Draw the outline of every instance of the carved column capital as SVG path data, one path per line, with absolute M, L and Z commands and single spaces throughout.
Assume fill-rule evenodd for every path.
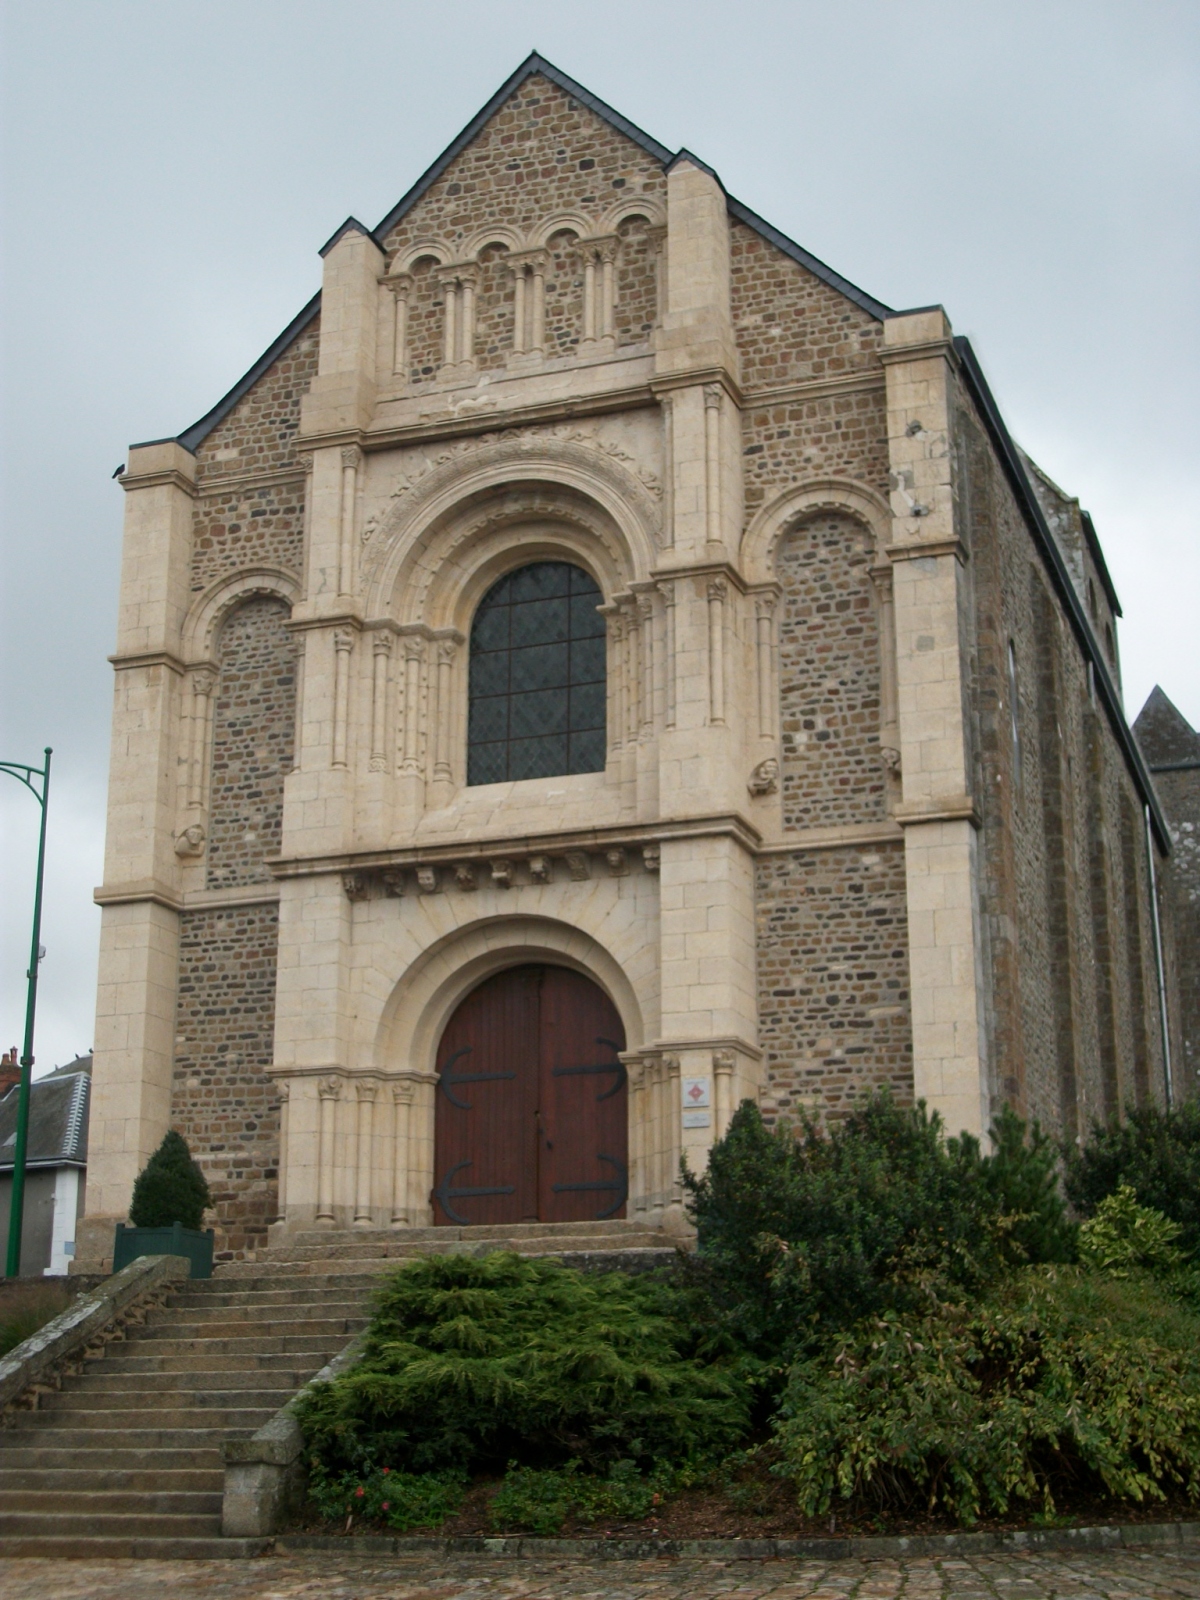
M 376 656 L 382 655 L 390 656 L 393 646 L 393 636 L 388 630 L 376 630 L 373 634 L 372 645 L 373 651 Z
M 208 697 L 216 686 L 218 679 L 218 672 L 209 666 L 191 673 L 191 682 L 193 694 L 199 697 Z
M 404 652 L 406 660 L 424 662 L 426 655 L 426 642 L 419 638 L 409 636 L 404 639 Z
M 410 273 L 401 273 L 387 276 L 381 280 L 385 288 L 399 299 L 407 299 L 413 285 L 413 279 Z
M 341 447 L 340 456 L 343 469 L 352 469 L 357 471 L 363 460 L 362 453 L 357 445 Z
M 334 646 L 336 651 L 340 653 L 348 653 L 353 649 L 354 637 L 352 630 L 339 627 L 334 634 Z
M 318 1095 L 321 1100 L 334 1101 L 339 1100 L 341 1093 L 341 1080 L 334 1075 L 318 1080 Z
M 410 1079 L 392 1083 L 392 1094 L 393 1100 L 397 1105 L 413 1103 L 415 1094 L 415 1085 Z
M 377 1096 L 379 1085 L 375 1080 L 363 1079 L 357 1082 L 355 1086 L 357 1101 L 366 1103 L 373 1102 Z
M 723 578 L 718 577 L 709 580 L 707 586 L 707 598 L 711 601 L 718 601 L 723 602 L 728 596 L 728 582 Z
M 720 384 L 705 384 L 704 389 L 704 401 L 706 409 L 712 410 L 720 408 L 723 402 L 723 391 Z

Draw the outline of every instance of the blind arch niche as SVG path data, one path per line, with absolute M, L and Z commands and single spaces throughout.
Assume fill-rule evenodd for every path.
M 602 771 L 606 757 L 606 627 L 597 609 L 604 600 L 595 582 L 581 567 L 562 561 L 537 561 L 508 573 L 490 588 L 477 608 L 471 627 L 469 655 L 467 785 Z

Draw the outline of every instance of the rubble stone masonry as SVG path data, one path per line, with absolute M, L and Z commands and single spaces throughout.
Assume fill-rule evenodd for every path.
M 278 913 L 274 903 L 184 911 L 181 922 L 176 1048 L 171 1111 L 172 1125 L 187 1139 L 209 1182 L 218 1219 L 217 1253 L 226 1260 L 264 1243 L 266 1226 L 277 1217 L 279 1141 L 279 1095 L 266 1070 L 272 1061 Z
M 868 1090 L 887 1085 L 901 1102 L 912 1101 L 912 1074 L 904 850 L 898 843 L 768 856 L 759 862 L 756 889 L 760 1036 L 765 1055 L 764 1115 L 771 1121 L 805 1107 L 837 1116 Z

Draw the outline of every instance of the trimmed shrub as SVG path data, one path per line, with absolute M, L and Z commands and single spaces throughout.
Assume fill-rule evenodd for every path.
M 920 1107 L 902 1108 L 880 1093 L 827 1133 L 806 1118 L 794 1129 L 767 1130 L 754 1103 L 742 1102 L 702 1177 L 683 1175 L 689 1209 L 698 1230 L 699 1259 L 691 1270 L 694 1282 L 731 1329 L 762 1359 L 784 1363 L 866 1316 L 925 1307 L 934 1282 L 976 1291 L 1004 1268 L 1021 1262 L 1071 1259 L 1074 1241 L 1056 1182 L 1057 1151 L 1036 1129 L 1027 1143 L 1023 1124 L 1009 1112 L 996 1123 L 997 1154 L 985 1158 L 971 1137 L 945 1140 L 939 1119 Z
M 212 1203 L 207 1183 L 181 1135 L 171 1129 L 135 1181 L 129 1215 L 132 1226 L 150 1228 L 169 1227 L 178 1222 L 184 1227 L 195 1230 L 200 1228 L 205 1208 Z
M 398 1533 L 437 1526 L 459 1509 L 466 1491 L 466 1474 L 452 1472 L 415 1474 L 379 1467 L 365 1474 L 327 1475 L 318 1461 L 310 1468 L 308 1484 L 309 1501 L 324 1519 L 334 1521 L 350 1517 L 383 1522 Z
M 501 1486 L 488 1505 L 489 1521 L 495 1531 L 522 1530 L 538 1536 L 551 1536 L 560 1530 L 569 1517 L 586 1524 L 601 1521 L 629 1522 L 644 1519 L 677 1485 L 677 1474 L 670 1468 L 657 1468 L 645 1476 L 631 1460 L 614 1462 L 606 1476 L 584 1474 L 577 1459 L 560 1469 L 540 1469 L 510 1465 Z
M 968 1525 L 984 1511 L 1004 1514 L 1018 1501 L 1052 1513 L 1057 1489 L 1082 1482 L 1131 1501 L 1161 1500 L 1172 1486 L 1200 1499 L 1200 1320 L 1165 1299 L 1147 1279 L 1128 1284 L 1072 1268 L 1050 1267 L 1016 1273 L 989 1302 L 968 1308 L 943 1304 L 925 1317 L 903 1319 L 891 1312 L 863 1324 L 826 1355 L 800 1363 L 791 1372 L 775 1432 L 783 1459 L 775 1470 L 792 1480 L 802 1511 L 823 1515 L 834 1501 L 860 1497 L 884 1510 L 947 1510 Z
M 1122 1185 L 1130 1187 L 1141 1205 L 1156 1210 L 1180 1226 L 1179 1244 L 1191 1257 L 1200 1256 L 1200 1101 L 1192 1100 L 1166 1112 L 1153 1107 L 1129 1109 L 1124 1123 L 1093 1127 L 1090 1138 L 1082 1148 L 1069 1144 L 1064 1147 L 1066 1194 L 1081 1215 L 1089 1218 L 1104 1199 L 1115 1194 Z
M 298 1411 L 310 1453 L 331 1476 L 398 1462 L 418 1471 L 465 1471 L 512 1462 L 524 1466 L 559 1466 L 573 1460 L 600 1470 L 623 1458 L 648 1466 L 732 1449 L 749 1424 L 750 1390 L 734 1365 L 704 1364 L 690 1355 L 688 1330 L 669 1315 L 667 1293 L 656 1281 L 619 1274 L 583 1274 L 551 1260 L 496 1253 L 480 1259 L 455 1254 L 410 1262 L 393 1274 L 380 1292 L 360 1363 L 350 1373 L 312 1389 Z

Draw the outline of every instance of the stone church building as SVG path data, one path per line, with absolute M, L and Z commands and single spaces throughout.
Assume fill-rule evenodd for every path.
M 679 1225 L 678 1160 L 699 1166 L 745 1096 L 774 1116 L 841 1108 L 883 1083 L 980 1136 L 1003 1101 L 1063 1132 L 1169 1093 L 1172 932 L 1156 901 L 1170 846 L 1149 775 L 1122 713 L 1114 592 L 1089 520 L 1012 442 L 973 354 L 939 306 L 893 312 L 732 199 L 701 159 L 664 148 L 548 63 L 533 55 L 375 229 L 350 218 L 324 247 L 322 290 L 209 414 L 177 437 L 132 446 L 121 481 L 126 500 L 88 1193 L 79 1256 L 102 1258 L 137 1173 L 170 1125 L 184 1133 L 209 1175 L 224 1254 L 253 1252 L 282 1230 L 620 1218 Z

